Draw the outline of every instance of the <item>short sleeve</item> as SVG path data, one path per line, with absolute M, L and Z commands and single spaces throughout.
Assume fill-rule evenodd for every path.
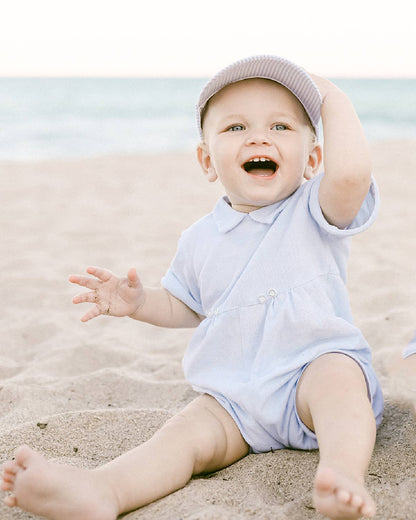
M 416 332 L 413 338 L 403 351 L 403 357 L 406 358 L 410 356 L 411 355 L 416 354 Z
M 165 276 L 162 278 L 161 283 L 164 288 L 198 314 L 204 315 L 200 299 L 200 293 L 197 281 L 197 277 L 193 268 L 193 257 L 192 246 L 190 242 L 188 233 L 186 231 L 182 233 L 175 256 Z
M 341 229 L 327 222 L 322 212 L 319 202 L 319 188 L 323 175 L 321 174 L 311 181 L 310 195 L 309 200 L 309 209 L 314 219 L 321 229 L 332 235 L 346 236 L 350 236 L 358 234 L 370 227 L 377 215 L 379 207 L 379 195 L 377 186 L 374 178 L 372 176 L 371 184 L 367 195 L 357 215 L 351 224 L 346 229 Z

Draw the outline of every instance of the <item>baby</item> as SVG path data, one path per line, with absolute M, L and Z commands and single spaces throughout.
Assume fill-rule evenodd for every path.
M 383 410 L 381 390 L 371 364 L 370 349 L 359 330 L 353 325 L 345 284 L 350 238 L 372 224 L 378 207 L 378 193 L 371 176 L 368 146 L 354 108 L 346 95 L 326 79 L 310 75 L 296 65 L 276 56 L 255 56 L 235 63 L 218 73 L 203 89 L 196 109 L 201 140 L 197 150 L 198 160 L 208 181 L 220 180 L 226 193 L 213 210 L 183 233 L 174 259 L 159 288 L 145 288 L 133 267 L 123 279 L 102 268 L 88 267 L 89 276 L 71 275 L 70 281 L 90 290 L 74 297 L 74 303 L 92 303 L 82 322 L 103 314 L 129 317 L 159 326 L 197 328 L 183 360 L 185 377 L 200 395 L 162 427 L 150 440 L 94 471 L 54 464 L 25 446 L 18 449 L 15 460 L 4 466 L 2 489 L 9 493 L 4 502 L 53 520 L 115 520 L 119 514 L 138 508 L 185 486 L 192 476 L 219 470 L 248 455 L 286 447 L 308 450 L 320 448 L 320 460 L 314 482 L 313 501 L 317 510 L 333 520 L 375 516 L 375 505 L 365 487 L 364 480 Z M 324 174 L 319 174 L 323 153 L 316 137 L 321 116 L 325 140 Z

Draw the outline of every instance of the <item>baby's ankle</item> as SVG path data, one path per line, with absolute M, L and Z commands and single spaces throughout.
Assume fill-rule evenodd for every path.
M 105 493 L 108 498 L 108 502 L 112 504 L 117 514 L 117 516 L 130 510 L 123 506 L 123 502 L 120 495 L 119 488 L 119 482 L 115 482 L 111 474 L 106 467 L 107 466 L 103 466 L 90 470 L 95 479 L 97 484 Z
M 365 473 L 361 469 L 351 465 L 352 464 L 345 462 L 347 461 L 341 462 L 337 461 L 337 462 L 326 460 L 321 459 L 318 466 L 316 474 L 318 474 L 321 469 L 330 469 L 336 473 L 341 474 L 348 478 L 353 480 L 362 485 L 366 484 L 365 483 Z

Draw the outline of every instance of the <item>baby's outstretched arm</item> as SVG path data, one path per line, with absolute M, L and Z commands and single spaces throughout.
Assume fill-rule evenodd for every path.
M 350 224 L 357 214 L 368 192 L 371 180 L 371 164 L 369 146 L 359 119 L 352 104 L 347 95 L 327 79 L 312 75 L 313 78 L 319 89 L 323 100 L 321 110 L 324 138 L 324 177 L 321 183 L 319 196 L 322 210 L 327 220 L 340 228 L 344 228 Z
M 107 315 L 119 317 L 128 316 L 135 319 L 163 327 L 196 327 L 200 322 L 202 318 L 163 288 L 144 288 L 134 267 L 129 270 L 126 277 L 118 277 L 109 270 L 97 267 L 87 267 L 87 273 L 93 276 L 71 275 L 68 281 L 91 290 L 77 295 L 73 298 L 73 304 L 86 303 L 95 304 L 82 316 L 81 321 L 85 322 L 101 315 Z

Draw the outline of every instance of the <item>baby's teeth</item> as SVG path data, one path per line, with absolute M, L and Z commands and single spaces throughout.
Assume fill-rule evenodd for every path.
M 266 158 L 262 158 L 264 157 L 260 158 L 261 163 L 262 162 L 266 162 Z

